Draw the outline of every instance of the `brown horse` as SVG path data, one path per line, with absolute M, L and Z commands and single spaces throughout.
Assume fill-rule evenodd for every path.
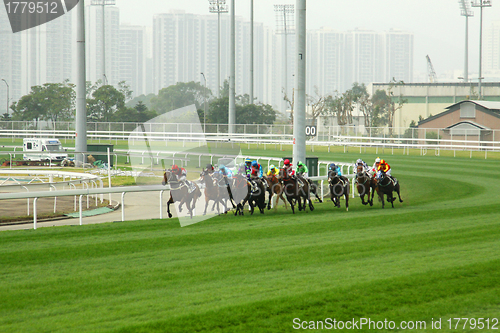
M 286 210 L 287 208 L 287 203 L 284 197 L 283 196 L 284 186 L 276 176 L 275 174 L 271 174 L 264 179 L 267 181 L 268 187 L 267 185 L 267 190 L 269 194 L 269 201 L 267 207 L 269 211 L 271 208 L 271 204 L 272 196 L 276 194 L 276 200 L 274 209 L 277 210 L 279 199 L 281 198 L 284 203 L 285 207 Z
M 296 200 L 298 204 L 299 211 L 304 210 L 305 212 L 308 203 L 310 210 L 313 211 L 314 207 L 310 198 L 310 189 L 308 181 L 302 178 L 301 180 L 304 185 L 300 188 L 298 183 L 297 178 L 293 178 L 287 174 L 284 169 L 280 169 L 279 173 L 279 177 L 283 180 L 284 188 L 284 192 L 290 205 L 292 209 L 293 214 L 295 213 L 294 208 L 294 200 Z M 302 206 L 302 198 L 304 202 Z
M 373 200 L 375 192 L 375 188 L 377 185 L 375 179 L 368 174 L 364 169 L 362 165 L 358 165 L 357 167 L 356 180 L 357 190 L 361 198 L 363 206 L 364 205 L 370 204 L 370 206 L 373 206 Z M 367 202 L 364 201 L 364 196 L 367 195 Z M 371 200 L 370 197 L 370 191 L 371 193 Z
M 227 188 L 218 186 L 218 180 L 213 176 L 206 170 L 203 170 L 200 174 L 200 178 L 205 184 L 205 191 L 204 189 L 205 197 L 205 209 L 203 215 L 206 215 L 207 208 L 209 204 L 209 201 L 214 201 L 214 203 L 211 210 L 213 211 L 217 204 L 217 213 L 220 214 L 220 208 L 219 204 L 222 204 L 225 213 L 227 213 L 226 202 L 227 201 L 223 199 L 229 199 Z
M 328 179 L 331 199 L 337 208 L 340 208 L 340 197 L 344 195 L 346 203 L 346 211 L 348 211 L 349 191 L 349 182 L 347 178 L 340 176 L 334 171 L 328 171 Z
M 400 183 L 397 179 L 393 179 L 385 174 L 385 172 L 382 172 L 380 177 L 377 181 L 377 192 L 381 200 L 382 204 L 382 208 L 384 208 L 384 193 L 387 197 L 387 201 L 392 204 L 392 208 L 394 208 L 393 202 L 397 199 L 393 196 L 393 192 L 396 192 L 401 203 L 403 202 L 400 195 Z
M 246 176 L 238 174 L 233 177 L 233 184 L 231 187 L 233 199 L 236 204 L 236 210 L 235 215 L 243 215 L 243 206 L 242 204 L 247 197 L 250 190 L 249 189 L 248 181 Z
M 191 219 L 193 216 L 193 212 L 197 199 L 201 197 L 201 192 L 198 186 L 194 182 L 193 184 L 195 189 L 189 193 L 188 185 L 184 182 L 179 181 L 177 175 L 170 170 L 167 170 L 164 172 L 162 184 L 164 185 L 169 184 L 171 188 L 170 191 L 170 197 L 167 203 L 167 211 L 169 218 L 173 217 L 170 211 L 170 204 L 172 204 L 176 201 L 179 201 L 179 212 L 182 212 L 182 205 L 185 204 L 189 212 Z

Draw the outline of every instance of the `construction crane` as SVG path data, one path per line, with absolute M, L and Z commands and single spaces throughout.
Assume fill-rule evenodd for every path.
M 437 76 L 431 61 L 430 57 L 427 54 L 426 56 L 427 62 L 427 66 L 429 81 L 431 83 L 436 83 L 437 81 Z

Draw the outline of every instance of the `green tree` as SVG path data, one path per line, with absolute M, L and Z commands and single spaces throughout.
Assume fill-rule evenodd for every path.
M 152 108 L 161 114 L 173 110 L 194 104 L 198 110 L 204 101 L 205 97 L 204 93 L 206 88 L 198 82 L 191 81 L 186 83 L 182 82 L 178 82 L 176 85 L 172 85 L 159 91 L 158 96 L 152 98 L 151 100 Z M 207 87 L 206 94 L 207 101 L 211 100 L 212 92 Z
M 33 86 L 29 94 L 22 97 L 17 103 L 13 103 L 11 107 L 14 113 L 13 120 L 34 120 L 36 126 L 39 120 L 49 120 L 55 123 L 57 120 L 67 120 L 71 119 L 74 113 L 76 93 L 72 84 L 67 80 L 62 83 L 47 83 L 41 86 Z
M 156 96 L 155 94 L 151 93 L 147 95 L 142 94 L 142 95 L 137 96 L 131 100 L 127 102 L 126 101 L 126 106 L 129 107 L 134 107 L 139 103 L 137 102 L 142 102 L 142 104 L 146 106 L 148 110 L 153 110 L 151 102 L 151 99 Z
M 245 104 L 247 105 L 236 104 L 235 114 L 236 118 L 235 121 L 239 124 L 272 124 L 276 119 L 276 112 L 271 105 L 259 103 L 260 104 Z M 222 123 L 224 124 L 228 122 L 229 98 L 227 97 L 222 97 L 214 100 L 210 103 L 210 105 L 207 116 L 207 122 L 212 123 Z
M 125 103 L 125 96 L 119 91 L 111 85 L 103 85 L 95 90 L 92 94 L 92 98 L 87 100 L 87 116 L 90 120 L 95 121 L 99 121 L 108 122 L 114 120 L 113 114 L 123 108 Z

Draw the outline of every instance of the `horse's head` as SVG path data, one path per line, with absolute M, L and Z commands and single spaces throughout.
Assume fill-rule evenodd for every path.
M 279 171 L 279 179 L 286 180 L 288 180 L 289 177 L 287 173 L 283 168 L 280 168 Z
M 163 182 L 162 182 L 164 185 L 170 182 L 174 182 L 178 180 L 178 178 L 176 174 L 172 172 L 173 171 L 169 169 L 164 172 Z
M 356 169 L 357 176 L 359 177 L 363 177 L 364 173 L 364 169 L 362 165 L 358 165 Z
M 333 170 L 329 170 L 328 173 L 328 177 L 329 179 L 333 179 L 337 177 L 338 177 L 337 171 Z

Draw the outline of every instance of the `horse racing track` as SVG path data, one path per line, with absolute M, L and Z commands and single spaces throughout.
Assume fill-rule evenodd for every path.
M 499 189 L 500 169 L 497 161 L 473 159 L 388 155 L 387 159 L 400 183 L 404 203 L 395 202 L 395 209 L 388 205 L 383 210 L 376 198 L 373 207 L 362 205 L 359 196 L 349 201 L 349 210 L 335 208 L 331 201 L 316 203 L 314 212 L 298 212 L 294 215 L 283 207 L 251 216 L 219 216 L 185 228 L 180 228 L 177 219 L 154 220 L 1 232 L 0 332 L 289 332 L 305 328 L 351 327 L 355 331 L 395 331 L 404 326 L 420 330 L 449 332 L 483 327 L 484 332 L 498 331 L 500 314 L 500 239 Z M 338 154 L 333 160 L 355 161 L 357 154 Z M 376 156 L 361 156 L 369 162 Z

